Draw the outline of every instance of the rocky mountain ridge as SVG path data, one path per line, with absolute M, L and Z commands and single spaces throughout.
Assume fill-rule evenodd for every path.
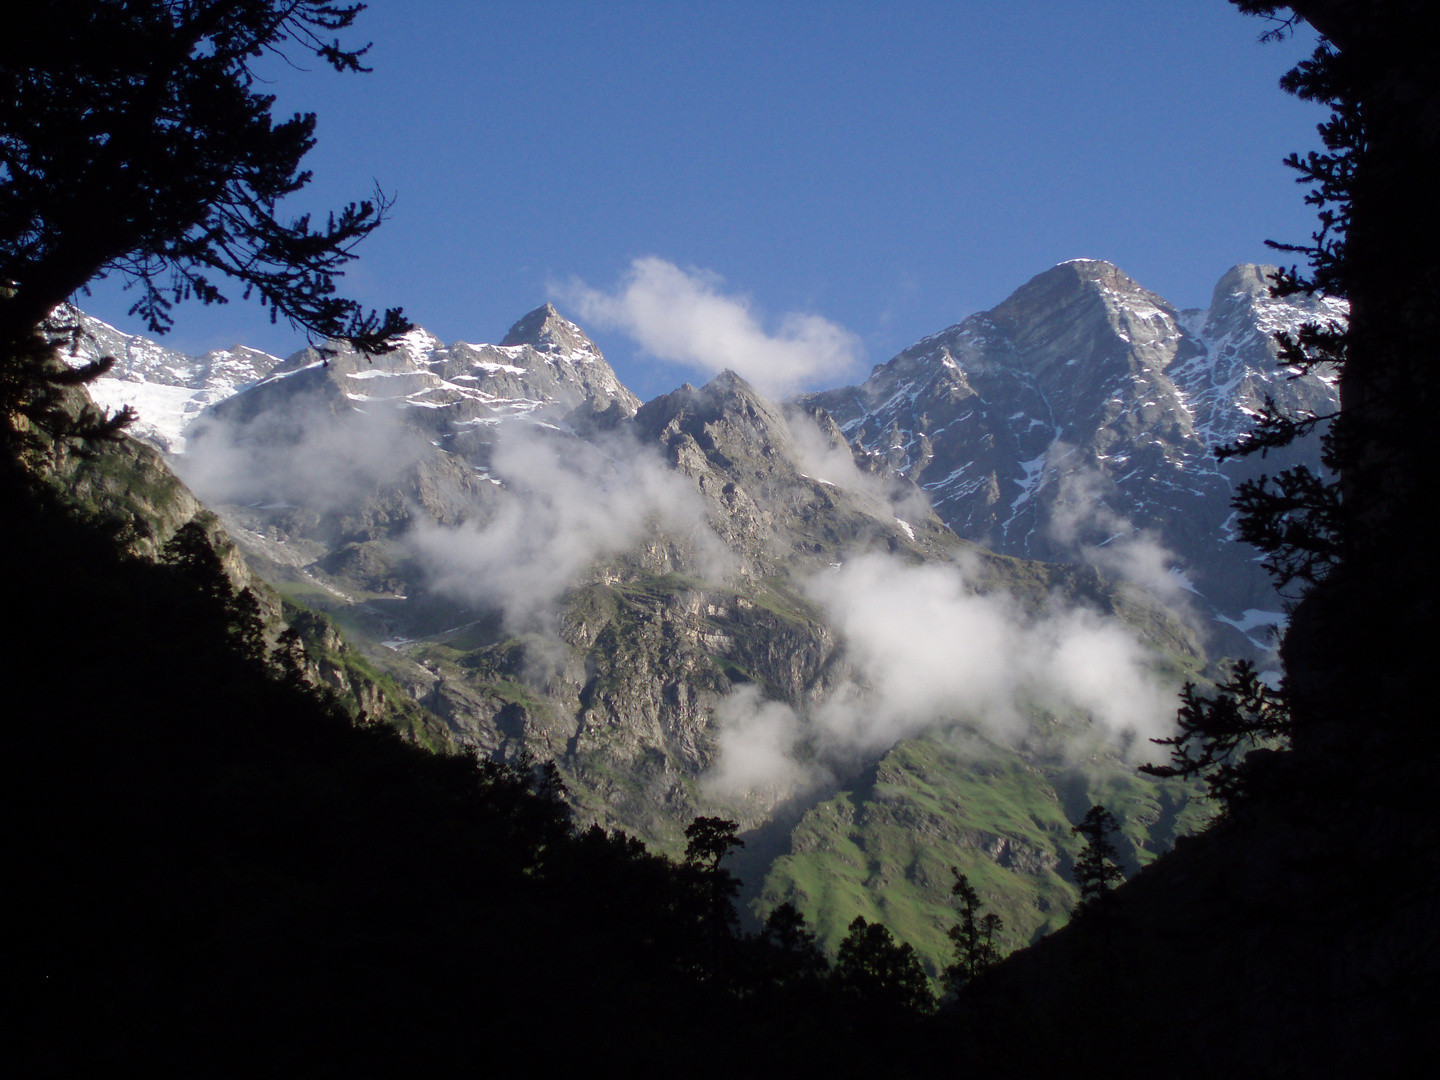
M 1231 542 L 1229 503 L 1238 481 L 1263 469 L 1272 473 L 1291 459 L 1218 464 L 1213 451 L 1244 432 L 1267 395 L 1291 412 L 1330 412 L 1338 402 L 1333 373 L 1320 369 L 1296 379 L 1279 369 L 1274 334 L 1310 321 L 1345 320 L 1345 304 L 1323 297 L 1270 298 L 1267 267 L 1238 265 L 1221 277 L 1207 310 L 1180 311 L 1106 262 L 1078 259 L 1041 273 L 1000 304 L 923 340 L 881 366 L 861 385 L 805 395 L 803 402 L 826 409 L 850 438 L 925 489 L 937 513 L 956 532 L 1007 554 L 1058 561 L 1090 560 L 1165 592 L 1165 570 L 1175 570 L 1170 593 L 1189 592 L 1222 654 L 1268 649 L 1264 628 L 1280 619 L 1283 606 L 1248 550 Z M 1318 466 L 1318 446 L 1313 441 L 1296 453 Z
M 526 753 L 560 763 L 579 819 L 630 831 L 672 852 L 695 813 L 726 812 L 751 830 L 746 877 L 759 908 L 794 899 L 833 947 L 856 912 L 903 927 L 936 971 L 944 956 L 949 864 L 976 875 L 1020 942 L 1062 919 L 1074 897 L 1065 875 L 1075 846 L 1067 822 L 1102 794 L 1125 816 L 1128 860 L 1137 866 L 1161 851 L 1197 812 L 1185 791 L 1138 778 L 1120 750 L 1094 738 L 1083 710 L 1040 696 L 1019 706 L 1040 738 L 993 738 L 957 705 L 927 735 L 911 721 L 869 756 L 835 758 L 821 719 L 835 703 L 881 693 L 817 583 L 873 559 L 902 577 L 907 567 L 963 574 L 965 595 L 993 598 L 1017 634 L 1063 611 L 1125 629 L 1176 682 L 1205 664 L 1196 635 L 1151 594 L 1100 562 L 1046 563 L 994 554 L 961 538 L 934 513 L 908 459 L 847 434 L 814 397 L 778 407 L 728 371 L 700 389 L 686 385 L 641 407 L 578 327 L 547 305 L 522 318 L 498 345 L 444 344 L 417 330 L 385 357 L 309 349 L 274 364 L 177 433 L 175 463 L 218 512 L 253 569 L 290 601 L 325 613 L 342 627 L 380 677 L 445 722 L 454 743 L 504 758 Z M 738 733 L 776 730 L 776 752 L 794 767 L 741 790 L 715 787 Z

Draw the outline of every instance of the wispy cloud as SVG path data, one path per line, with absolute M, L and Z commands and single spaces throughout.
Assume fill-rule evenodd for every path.
M 1035 715 L 1088 716 L 1095 735 L 1132 760 L 1151 758 L 1157 749 L 1148 741 L 1172 732 L 1179 687 L 1158 669 L 1155 657 L 1127 625 L 1092 610 L 1055 601 L 1044 611 L 1027 611 L 1003 592 L 981 595 L 969 585 L 964 566 L 910 565 L 892 556 L 868 553 L 809 580 L 805 589 L 843 639 L 843 657 L 851 673 L 823 702 L 801 711 L 761 699 L 749 686 L 718 710 L 720 754 L 709 785 L 716 794 L 738 794 L 788 781 L 793 787 L 882 752 L 899 741 L 936 728 L 972 728 L 999 742 L 1015 744 L 1032 734 Z
M 1136 528 L 1130 520 L 1107 506 L 1106 496 L 1115 485 L 1094 470 L 1079 470 L 1063 476 L 1047 522 L 1047 536 L 1072 558 L 1094 565 L 1119 578 L 1135 583 L 1183 614 L 1189 614 L 1188 583 L 1179 571 L 1177 555 L 1166 547 L 1155 532 Z M 1070 449 L 1057 442 L 1058 450 Z
M 740 685 L 725 697 L 716 708 L 718 755 L 715 767 L 705 775 L 703 786 L 710 795 L 725 798 L 747 795 L 766 790 L 784 794 L 806 785 L 813 771 L 796 761 L 794 752 L 802 737 L 802 723 L 794 709 L 784 702 L 764 699 L 755 685 Z
M 766 331 L 746 298 L 721 292 L 722 279 L 702 271 L 687 271 L 661 258 L 647 257 L 634 260 L 628 273 L 613 291 L 606 292 L 577 281 L 556 290 L 585 319 L 599 326 L 622 330 L 655 358 L 712 374 L 729 368 L 768 394 L 784 394 L 818 381 L 832 383 L 848 375 L 861 352 L 858 338 L 846 329 L 815 314 L 791 313 L 781 318 L 774 334 Z
M 550 619 L 564 590 L 578 583 L 596 562 L 664 534 L 680 539 L 700 565 L 717 576 L 725 570 L 718 542 L 705 526 L 704 508 L 691 482 L 667 467 L 657 453 L 620 435 L 588 442 L 522 420 L 499 425 L 491 454 L 491 475 L 503 483 L 507 493 L 493 517 L 448 526 L 421 519 L 406 539 L 427 570 L 430 587 L 443 594 L 500 608 L 512 630 L 543 628 Z
M 382 486 L 394 483 L 430 449 L 421 437 L 403 426 L 393 409 L 380 404 L 367 411 L 331 412 L 324 402 L 302 397 L 240 423 L 221 417 L 206 417 L 191 435 L 187 454 L 176 461 L 181 478 L 207 503 L 285 503 L 324 512 L 352 506 Z

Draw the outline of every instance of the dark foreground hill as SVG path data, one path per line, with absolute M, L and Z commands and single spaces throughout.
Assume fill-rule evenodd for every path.
M 785 1071 L 798 1060 L 875 1073 L 869 1037 L 828 1030 L 816 1013 L 822 998 L 796 990 L 766 1002 L 720 986 L 716 937 L 707 928 L 694 874 L 620 836 L 573 832 L 544 772 L 432 753 L 402 741 L 386 724 L 358 725 L 332 701 L 238 651 L 234 611 L 199 588 L 194 572 L 134 558 L 12 471 L 4 475 L 0 607 L 12 632 L 6 654 L 7 971 L 18 1007 L 11 1012 L 10 1075 L 102 1075 L 141 1069 L 150 1074 L 325 1075 L 543 1070 L 603 1061 L 628 1073 Z
M 3 476 L 0 605 L 13 632 L 7 652 L 8 969 L 21 1001 L 10 1048 L 22 1076 L 120 1072 L 324 1075 L 575 1069 L 603 1062 L 635 1074 L 907 1076 L 960 1068 L 987 1075 L 1352 1075 L 1393 1073 L 1406 1055 L 1435 1048 L 1437 889 L 1433 738 L 1376 728 L 1369 737 L 1307 743 L 1269 760 L 1277 778 L 1229 821 L 1160 859 L 1125 886 L 1101 912 L 1020 953 L 929 1022 L 887 1012 L 881 1001 L 838 993 L 836 980 L 803 976 L 784 945 L 718 930 L 703 879 L 620 836 L 573 831 L 544 771 L 430 752 L 352 716 L 295 674 L 249 657 L 242 618 L 199 565 L 168 565 L 127 556 L 111 530 L 80 521 L 57 498 L 10 471 Z
M 1340 1077 L 1413 1075 L 1415 1064 L 1440 1052 L 1440 892 L 1439 837 L 1429 796 L 1439 779 L 1432 739 L 1401 755 L 1394 740 L 1381 735 L 1353 742 L 1343 755 L 1300 749 L 1266 762 L 1275 771 L 1269 792 L 1137 874 L 1093 913 L 1008 959 L 958 1012 L 958 1027 L 947 1033 L 958 1054 L 999 1075 L 1034 1076 L 1068 1059 L 1085 1075 Z

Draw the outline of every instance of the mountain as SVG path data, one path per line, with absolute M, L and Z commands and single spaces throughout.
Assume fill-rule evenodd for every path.
M 128 428 L 129 434 L 167 453 L 184 453 L 186 429 L 209 407 L 256 383 L 282 362 L 277 357 L 240 345 L 194 357 L 166 348 L 150 339 L 126 334 L 101 321 L 71 308 L 61 317 L 77 322 L 83 332 L 65 352 L 66 359 L 77 366 L 109 356 L 116 361 L 106 376 L 89 384 L 88 391 L 97 405 L 115 412 L 130 405 L 140 417 Z
M 410 422 L 443 430 L 448 425 L 482 424 L 507 416 L 524 415 L 542 407 L 569 409 L 584 406 L 601 412 L 613 406 L 630 415 L 640 403 L 619 381 L 598 350 L 581 331 L 547 304 L 516 323 L 501 345 L 445 344 L 419 327 L 402 337 L 393 353 L 366 356 L 346 348 L 305 349 L 274 367 L 267 378 L 244 389 L 245 393 L 226 404 L 231 416 L 253 416 L 296 394 L 321 394 L 356 402 L 402 402 L 408 409 L 434 413 L 434 421 L 428 425 L 412 416 Z
M 1156 856 L 1202 812 L 1186 789 L 1136 776 L 1135 749 L 1173 707 L 1174 688 L 1203 669 L 1206 655 L 1192 631 L 1154 595 L 1103 566 L 1001 556 L 954 534 L 896 462 L 852 442 L 814 400 L 777 406 L 731 372 L 640 405 L 581 330 L 547 305 L 521 318 L 498 345 L 446 344 L 418 329 L 387 355 L 306 349 L 245 381 L 183 387 L 222 397 L 187 426 L 165 431 L 174 467 L 216 513 L 253 570 L 292 605 L 333 619 L 362 657 L 369 684 L 401 694 L 445 727 L 447 741 L 501 759 L 555 759 L 579 821 L 627 831 L 673 854 L 696 814 L 725 813 L 748 830 L 740 871 L 757 912 L 793 900 L 833 950 L 856 913 L 884 919 L 914 941 L 934 973 L 946 962 L 950 865 L 972 874 L 1019 944 L 1063 920 L 1075 897 L 1067 875 L 1077 847 L 1068 825 L 1101 798 L 1126 819 L 1126 862 L 1135 868 Z M 140 342 L 114 342 L 139 360 L 125 374 L 147 386 L 186 364 Z M 307 644 L 317 670 L 354 689 L 357 664 L 336 665 L 334 630 L 320 629 Z M 1103 684 L 1106 695 L 1144 704 L 1118 717 L 1092 689 Z
M 1188 593 L 1217 652 L 1244 656 L 1269 651 L 1268 627 L 1281 620 L 1282 605 L 1250 549 L 1232 542 L 1230 501 L 1239 480 L 1303 460 L 1319 466 L 1315 439 L 1282 459 L 1217 463 L 1213 451 L 1247 430 L 1267 395 L 1291 412 L 1331 412 L 1338 406 L 1334 373 L 1320 368 L 1296 379 L 1278 368 L 1275 332 L 1292 332 L 1307 320 L 1345 320 L 1345 304 L 1325 297 L 1270 298 L 1267 266 L 1236 265 L 1218 281 L 1209 309 L 1180 311 L 1105 261 L 1075 259 L 1034 277 L 993 310 L 974 315 L 905 349 L 859 385 L 804 396 L 803 403 L 829 411 L 847 437 L 925 490 L 939 516 L 959 534 L 1007 554 L 1056 561 L 1089 561 L 1179 600 Z

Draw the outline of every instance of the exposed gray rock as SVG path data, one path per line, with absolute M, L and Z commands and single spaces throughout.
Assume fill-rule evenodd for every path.
M 808 806 L 786 804 L 790 790 L 761 790 L 717 805 L 700 782 L 719 754 L 717 705 L 741 685 L 802 712 L 859 683 L 840 636 L 806 596 L 804 581 L 860 553 L 880 550 L 910 564 L 966 559 L 971 588 L 1004 592 L 1033 614 L 1053 603 L 1081 604 L 1126 621 L 1173 662 L 1202 663 L 1195 636 L 1153 598 L 1092 566 L 1057 565 L 993 554 L 961 539 L 935 514 L 917 482 L 970 447 L 988 463 L 995 500 L 1014 498 L 1006 463 L 1042 434 L 966 418 L 996 386 L 1010 387 L 1038 416 L 1064 382 L 998 364 L 968 374 L 953 357 L 986 359 L 985 349 L 906 354 L 848 395 L 858 401 L 889 377 L 892 397 L 915 391 L 951 419 L 910 431 L 902 409 L 880 424 L 878 409 L 813 399 L 778 407 L 730 371 L 639 406 L 583 333 L 548 305 L 522 318 L 499 346 L 441 342 L 416 330 L 391 354 L 367 356 L 343 349 L 301 351 L 218 404 L 186 432 L 190 470 L 209 460 L 228 462 L 229 495 L 216 508 L 253 568 L 293 601 L 331 614 L 374 670 L 447 725 L 447 739 L 490 756 L 554 758 L 565 774 L 578 820 L 629 831 L 670 852 L 680 851 L 684 826 L 698 813 L 725 812 L 749 828 L 772 828 L 772 858 Z M 656 512 L 573 573 L 541 618 L 516 621 L 494 598 L 443 587 L 413 541 L 426 528 L 483 529 L 526 505 L 525 475 L 505 469 L 504 439 L 518 431 L 535 459 L 595 468 L 564 499 L 598 499 L 638 461 L 685 497 L 692 528 Z M 954 825 L 931 803 L 929 779 L 910 781 L 905 798 L 860 796 L 855 826 L 879 860 L 903 832 L 908 850 L 942 841 L 947 852 L 967 851 L 1027 881 L 1015 902 L 1064 908 L 1053 835 L 1068 836 L 1055 808 L 1045 837 L 1029 836 L 1027 826 Z M 930 905 L 948 889 L 945 866 L 914 853 L 863 878 L 874 896 L 913 879 L 906 901 Z M 323 643 L 312 662 L 317 678 L 379 708 L 383 686 Z M 1059 279 L 1031 297 L 1036 318 L 1064 319 L 1049 308 L 1090 304 L 1082 285 Z M 1011 333 L 1031 346 L 1044 336 L 1016 305 Z M 811 853 L 825 860 L 851 842 L 833 837 Z M 1056 802 L 1049 779 L 1019 790 Z M 507 543 L 544 545 L 533 531 L 508 534 Z M 823 819 L 829 791 L 806 794 Z M 762 864 L 749 879 L 757 889 L 766 877 Z M 1107 358 L 1130 371 L 1124 352 Z
M 1336 401 L 1333 374 L 1322 369 L 1295 380 L 1277 368 L 1274 332 L 1293 331 L 1306 320 L 1345 319 L 1344 304 L 1324 298 L 1270 299 L 1266 278 L 1273 268 L 1237 265 L 1219 281 L 1209 310 L 1181 312 L 1104 261 L 1078 260 L 1059 265 L 1029 281 L 1000 305 L 925 339 L 875 369 L 863 385 L 807 395 L 800 402 L 829 410 L 848 437 L 926 490 L 939 516 L 960 535 L 1006 553 L 1061 562 L 1091 556 L 1114 568 L 1103 548 L 1143 529 L 1175 556 L 1207 620 L 1223 651 L 1245 653 L 1266 648 L 1264 612 L 1280 613 L 1282 605 L 1250 550 L 1231 541 L 1229 504 L 1238 481 L 1262 468 L 1272 473 L 1291 460 L 1319 461 L 1315 443 L 1298 448 L 1289 460 L 1219 465 L 1213 451 L 1246 430 L 1266 394 L 1291 410 L 1329 411 Z

